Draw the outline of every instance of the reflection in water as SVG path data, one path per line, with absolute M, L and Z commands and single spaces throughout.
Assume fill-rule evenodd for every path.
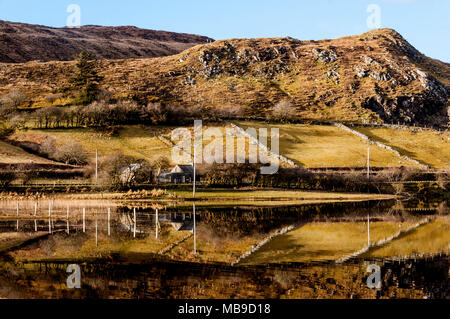
M 448 255 L 450 227 L 447 211 L 428 209 L 439 205 L 429 206 L 420 210 L 401 202 L 382 202 L 334 203 L 296 206 L 264 207 L 197 207 L 193 204 L 192 209 L 172 207 L 160 210 L 149 207 L 107 206 L 104 202 L 97 206 L 70 208 L 66 204 L 63 213 L 57 202 L 49 204 L 49 216 L 43 217 L 35 206 L 22 218 L 0 220 L 0 244 L 2 273 L 0 277 L 0 297 L 48 297 L 185 298 L 203 297 L 300 298 L 358 297 L 363 298 L 387 297 L 442 298 L 448 296 Z M 82 263 L 83 281 L 82 289 L 75 291 L 65 289 L 66 267 L 72 263 Z M 370 290 L 365 285 L 367 262 L 379 262 L 383 271 L 383 284 L 381 290 Z M 336 260 L 363 247 L 371 247 L 358 257 L 342 264 L 335 264 Z M 412 231 L 400 232 L 422 221 L 426 216 L 431 222 Z M 390 236 L 394 238 L 376 249 L 370 246 Z M 421 253 L 427 257 L 416 257 Z
M 67 289 L 64 285 L 67 277 L 66 270 L 69 262 L 42 262 L 11 265 L 3 262 L 0 277 L 1 285 L 0 295 L 11 297 L 60 298 L 281 298 L 448 298 L 449 288 L 448 274 L 449 264 L 449 256 L 441 256 L 428 259 L 378 262 L 381 267 L 382 277 L 381 290 L 367 289 L 366 282 L 368 274 L 364 271 L 367 266 L 366 262 L 349 263 L 344 265 L 326 264 L 304 264 L 264 267 L 233 267 L 222 265 L 155 261 L 150 264 L 122 264 L 120 260 L 105 262 L 94 261 L 81 265 L 82 275 L 82 289 Z

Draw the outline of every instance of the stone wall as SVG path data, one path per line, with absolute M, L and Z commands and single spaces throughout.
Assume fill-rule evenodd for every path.
M 370 144 L 375 145 L 376 145 L 381 148 L 385 149 L 406 160 L 415 164 L 425 169 L 429 169 L 429 166 L 405 155 L 400 154 L 400 152 L 391 147 L 380 142 L 371 140 L 369 137 L 357 131 L 352 129 L 347 126 L 340 123 L 335 123 L 334 121 L 333 125 L 339 128 L 359 137 Z

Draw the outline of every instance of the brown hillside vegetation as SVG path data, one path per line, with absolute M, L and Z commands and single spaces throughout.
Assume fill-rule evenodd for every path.
M 100 74 L 105 78 L 100 86 L 110 91 L 118 98 L 133 98 L 144 104 L 148 102 L 157 101 L 181 107 L 192 106 L 197 104 L 218 108 L 228 105 L 239 105 L 244 107 L 248 116 L 263 117 L 274 104 L 282 100 L 290 100 L 295 106 L 299 116 L 304 119 L 331 120 L 354 122 L 397 122 L 448 125 L 448 99 L 450 95 L 450 65 L 424 56 L 415 49 L 394 30 L 380 29 L 360 35 L 341 38 L 333 40 L 303 41 L 289 38 L 239 39 L 223 40 L 195 46 L 176 55 L 150 59 L 100 60 Z M 75 62 L 56 62 L 42 63 L 31 62 L 23 64 L 0 64 L 0 95 L 15 89 L 23 90 L 32 101 L 29 106 L 38 106 L 49 94 L 59 92 L 69 85 L 68 81 L 75 70 Z
M 83 26 L 79 28 L 55 28 L 37 25 L 0 21 L 0 62 L 5 62 L 50 61 L 71 60 L 81 51 L 85 50 L 94 54 L 97 58 L 102 59 L 147 58 L 165 56 L 178 53 L 195 45 L 212 41 L 212 39 L 202 36 L 188 34 L 141 29 L 131 26 L 112 27 L 98 26 Z

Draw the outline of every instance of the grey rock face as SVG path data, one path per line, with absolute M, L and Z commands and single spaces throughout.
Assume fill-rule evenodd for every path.
M 340 75 L 338 71 L 337 73 L 337 69 L 338 68 L 334 67 L 329 71 L 327 72 L 327 76 L 328 78 L 332 78 L 334 80 L 335 84 L 339 84 L 340 80 Z
M 382 95 L 378 94 L 366 99 L 362 104 L 362 106 L 376 112 L 380 117 L 382 119 L 388 123 L 402 122 L 412 124 L 418 124 L 445 125 L 448 121 L 448 115 L 443 114 L 442 109 L 442 103 L 438 100 L 429 94 L 414 94 L 407 96 L 400 96 L 393 98 L 387 98 Z
M 355 67 L 356 71 L 356 76 L 360 78 L 363 78 L 369 75 L 370 70 L 359 65 L 358 65 Z
M 320 61 L 324 63 L 330 63 L 336 61 L 338 57 L 336 53 L 332 50 L 325 50 L 314 48 L 312 51 L 315 56 L 316 60 Z
M 186 85 L 194 86 L 196 83 L 195 79 L 193 75 L 187 75 L 185 78 L 184 76 L 183 83 Z
M 422 71 L 418 70 L 416 70 L 417 75 L 418 73 L 418 78 L 421 83 L 421 84 L 429 93 L 429 94 L 437 99 L 442 103 L 446 103 L 447 99 L 448 99 L 449 93 L 445 86 L 440 82 L 430 75 L 429 75 Z
M 374 71 L 370 73 L 370 75 L 371 77 L 378 81 L 389 81 L 391 79 L 391 75 L 387 72 L 382 72 Z

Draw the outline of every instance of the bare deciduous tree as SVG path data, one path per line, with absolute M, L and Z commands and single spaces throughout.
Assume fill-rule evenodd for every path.
M 285 100 L 280 102 L 279 102 L 273 107 L 270 118 L 277 121 L 284 122 L 289 122 L 294 120 L 297 119 L 297 113 L 296 109 L 291 102 Z
M 67 164 L 79 165 L 83 165 L 87 164 L 87 159 L 88 157 L 81 145 L 75 142 L 70 142 L 65 144 L 58 148 L 55 155 L 55 159 L 59 161 L 63 162 Z

